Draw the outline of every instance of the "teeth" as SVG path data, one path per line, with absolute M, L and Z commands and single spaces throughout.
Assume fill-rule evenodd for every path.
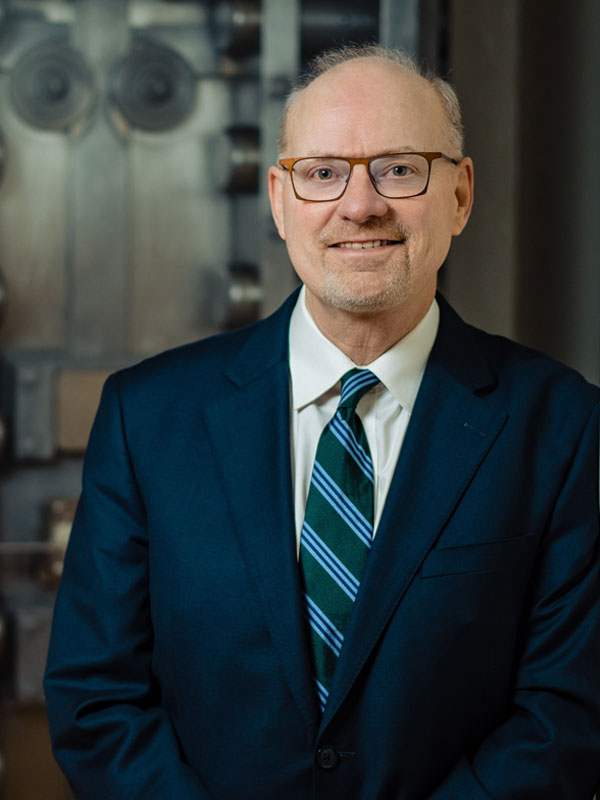
M 389 240 L 370 240 L 372 241 L 360 242 L 342 242 L 337 245 L 340 247 L 354 249 L 365 249 L 382 246 L 388 244 Z

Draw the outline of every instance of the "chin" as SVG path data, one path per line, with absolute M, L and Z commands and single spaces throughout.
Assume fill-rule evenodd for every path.
M 410 281 L 409 274 L 404 274 L 401 281 L 397 275 L 394 281 L 382 286 L 374 287 L 366 285 L 369 281 L 355 281 L 351 283 L 342 283 L 331 275 L 327 276 L 321 293 L 321 298 L 324 303 L 334 308 L 345 311 L 369 313 L 384 311 L 403 305 L 407 302 L 410 296 Z

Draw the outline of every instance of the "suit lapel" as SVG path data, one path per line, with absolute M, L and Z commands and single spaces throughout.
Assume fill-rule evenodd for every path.
M 291 471 L 289 371 L 287 352 L 289 317 L 295 301 L 294 296 L 277 314 L 259 325 L 238 356 L 225 372 L 233 388 L 227 397 L 205 404 L 204 413 L 216 460 L 227 494 L 236 532 L 247 566 L 260 601 L 291 692 L 311 733 L 315 734 L 318 723 L 316 698 L 313 689 L 301 599 L 302 595 L 297 564 Z
M 365 571 L 336 672 L 321 727 L 325 727 L 344 699 L 409 585 L 505 422 L 507 415 L 473 392 L 494 382 L 494 377 L 474 345 L 467 327 L 441 299 L 442 317 L 437 340 L 429 360 L 411 418 L 380 524 Z

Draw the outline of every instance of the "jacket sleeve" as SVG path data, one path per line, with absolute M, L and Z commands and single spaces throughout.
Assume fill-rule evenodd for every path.
M 208 792 L 183 758 L 173 726 L 161 704 L 160 688 L 152 670 L 153 632 L 148 583 L 148 546 L 144 506 L 136 483 L 126 442 L 117 387 L 117 375 L 108 379 L 91 435 L 85 462 L 82 492 L 66 556 L 63 576 L 58 594 L 45 677 L 45 687 L 51 736 L 56 759 L 70 782 L 77 800 L 163 800 L 211 800 Z
M 474 753 L 464 755 L 428 800 L 591 800 L 600 785 L 600 572 L 598 500 L 598 411 L 597 407 L 588 421 L 549 521 L 523 625 L 511 710 L 505 721 L 486 736 Z

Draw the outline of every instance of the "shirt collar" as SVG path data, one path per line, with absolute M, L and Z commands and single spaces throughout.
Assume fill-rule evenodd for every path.
M 316 400 L 335 386 L 345 372 L 357 365 L 319 331 L 306 306 L 304 285 L 290 319 L 289 340 L 289 356 L 292 390 L 292 406 L 296 411 Z M 403 408 L 411 413 L 429 355 L 436 337 L 439 324 L 439 307 L 435 298 L 428 311 L 415 328 L 370 364 L 368 368 L 375 374 Z

